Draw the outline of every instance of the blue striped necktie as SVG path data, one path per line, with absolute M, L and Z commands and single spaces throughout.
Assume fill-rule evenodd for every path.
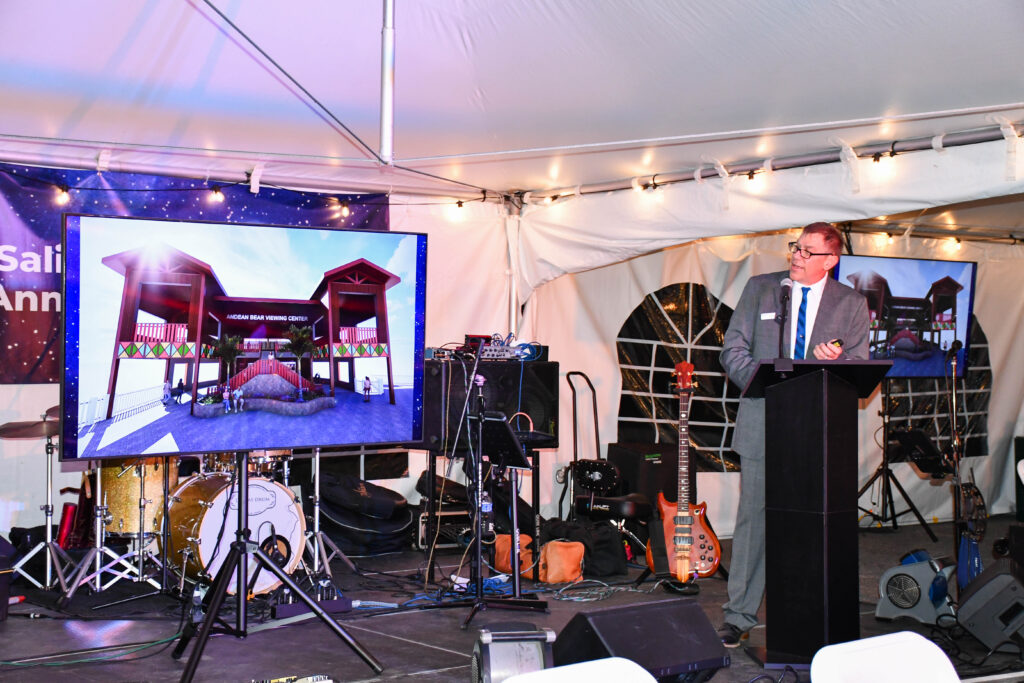
M 806 315 L 809 287 L 802 287 L 802 292 L 797 321 L 795 349 L 793 359 L 804 359 L 805 355 Z

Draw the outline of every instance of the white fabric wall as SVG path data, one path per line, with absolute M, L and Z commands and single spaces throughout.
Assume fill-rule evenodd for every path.
M 621 385 L 614 340 L 623 322 L 646 295 L 674 282 L 704 283 L 714 295 L 733 308 L 748 277 L 786 268 L 785 243 L 794 239 L 795 231 L 773 235 L 708 239 L 572 275 L 563 275 L 537 288 L 526 309 L 521 336 L 550 345 L 551 358 L 561 362 L 561 375 L 576 369 L 589 375 L 596 388 L 601 446 L 616 440 L 616 419 Z M 1011 294 L 1024 289 L 1024 247 L 968 243 L 954 255 L 947 251 L 947 243 L 937 240 L 898 240 L 893 246 L 874 236 L 853 236 L 855 254 L 979 261 L 975 313 L 989 340 L 993 379 L 988 420 L 990 456 L 965 460 L 966 467 L 972 468 L 992 513 L 1007 512 L 1014 508 L 1012 435 L 1024 433 L 1024 368 L 1014 359 L 1020 355 L 1019 331 L 1024 323 L 1024 298 Z M 729 537 L 734 527 L 739 478 L 736 474 L 699 473 L 698 496 L 709 503 L 709 518 L 720 536 Z M 928 521 L 951 519 L 950 485 L 935 485 L 919 478 L 907 464 L 894 464 L 894 472 Z M 553 491 L 550 472 L 572 460 L 573 450 L 571 393 L 563 380 L 560 399 L 561 448 L 546 460 L 542 482 L 545 514 L 553 514 L 561 486 Z M 881 427 L 879 390 L 862 404 L 859 416 L 859 484 L 866 482 L 878 465 L 882 454 L 874 436 Z M 580 424 L 577 445 L 579 457 L 595 457 L 590 397 L 584 385 L 577 408 Z M 866 492 L 860 504 L 869 507 L 874 491 Z M 901 524 L 917 524 L 910 516 L 901 518 Z M 897 511 L 903 509 L 898 497 Z
M 837 163 L 758 174 L 751 180 L 743 175 L 665 186 L 653 192 L 624 191 L 566 197 L 550 205 L 538 204 L 525 207 L 513 241 L 519 301 L 524 303 L 535 288 L 562 275 L 603 266 L 699 238 L 779 230 L 823 220 L 832 222 L 870 218 L 1024 191 L 1024 142 L 1019 138 L 1010 143 L 998 142 L 904 154 L 875 163 L 870 159 L 859 159 L 849 165 Z

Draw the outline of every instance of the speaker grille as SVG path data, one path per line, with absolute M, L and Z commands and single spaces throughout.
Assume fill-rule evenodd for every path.
M 886 594 L 889 600 L 897 607 L 904 609 L 908 609 L 914 607 L 919 601 L 921 597 L 921 588 L 918 582 L 911 576 L 907 574 L 895 574 L 889 578 L 886 584 Z

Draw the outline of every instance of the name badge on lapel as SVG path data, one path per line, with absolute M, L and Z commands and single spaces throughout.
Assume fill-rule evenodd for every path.
M 777 317 L 775 312 L 763 312 L 759 315 L 761 320 L 773 320 Z

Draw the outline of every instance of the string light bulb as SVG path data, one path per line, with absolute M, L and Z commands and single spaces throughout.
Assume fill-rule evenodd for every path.
M 67 186 L 61 186 L 57 189 L 57 193 L 55 199 L 56 205 L 63 206 L 69 203 L 71 198 Z
M 350 215 L 351 211 L 347 201 L 342 203 L 341 208 L 341 213 L 342 217 L 346 218 Z
M 462 208 L 464 204 L 462 200 L 458 200 L 456 203 L 456 206 L 461 209 Z
M 212 186 L 209 197 L 209 202 L 217 204 L 225 202 L 225 197 L 220 187 L 218 186 Z
M 875 152 L 872 156 L 874 163 L 879 163 L 883 154 L 880 152 Z
M 887 238 L 887 243 L 890 245 L 894 244 L 894 237 L 892 233 L 891 232 L 887 232 L 886 234 Z

